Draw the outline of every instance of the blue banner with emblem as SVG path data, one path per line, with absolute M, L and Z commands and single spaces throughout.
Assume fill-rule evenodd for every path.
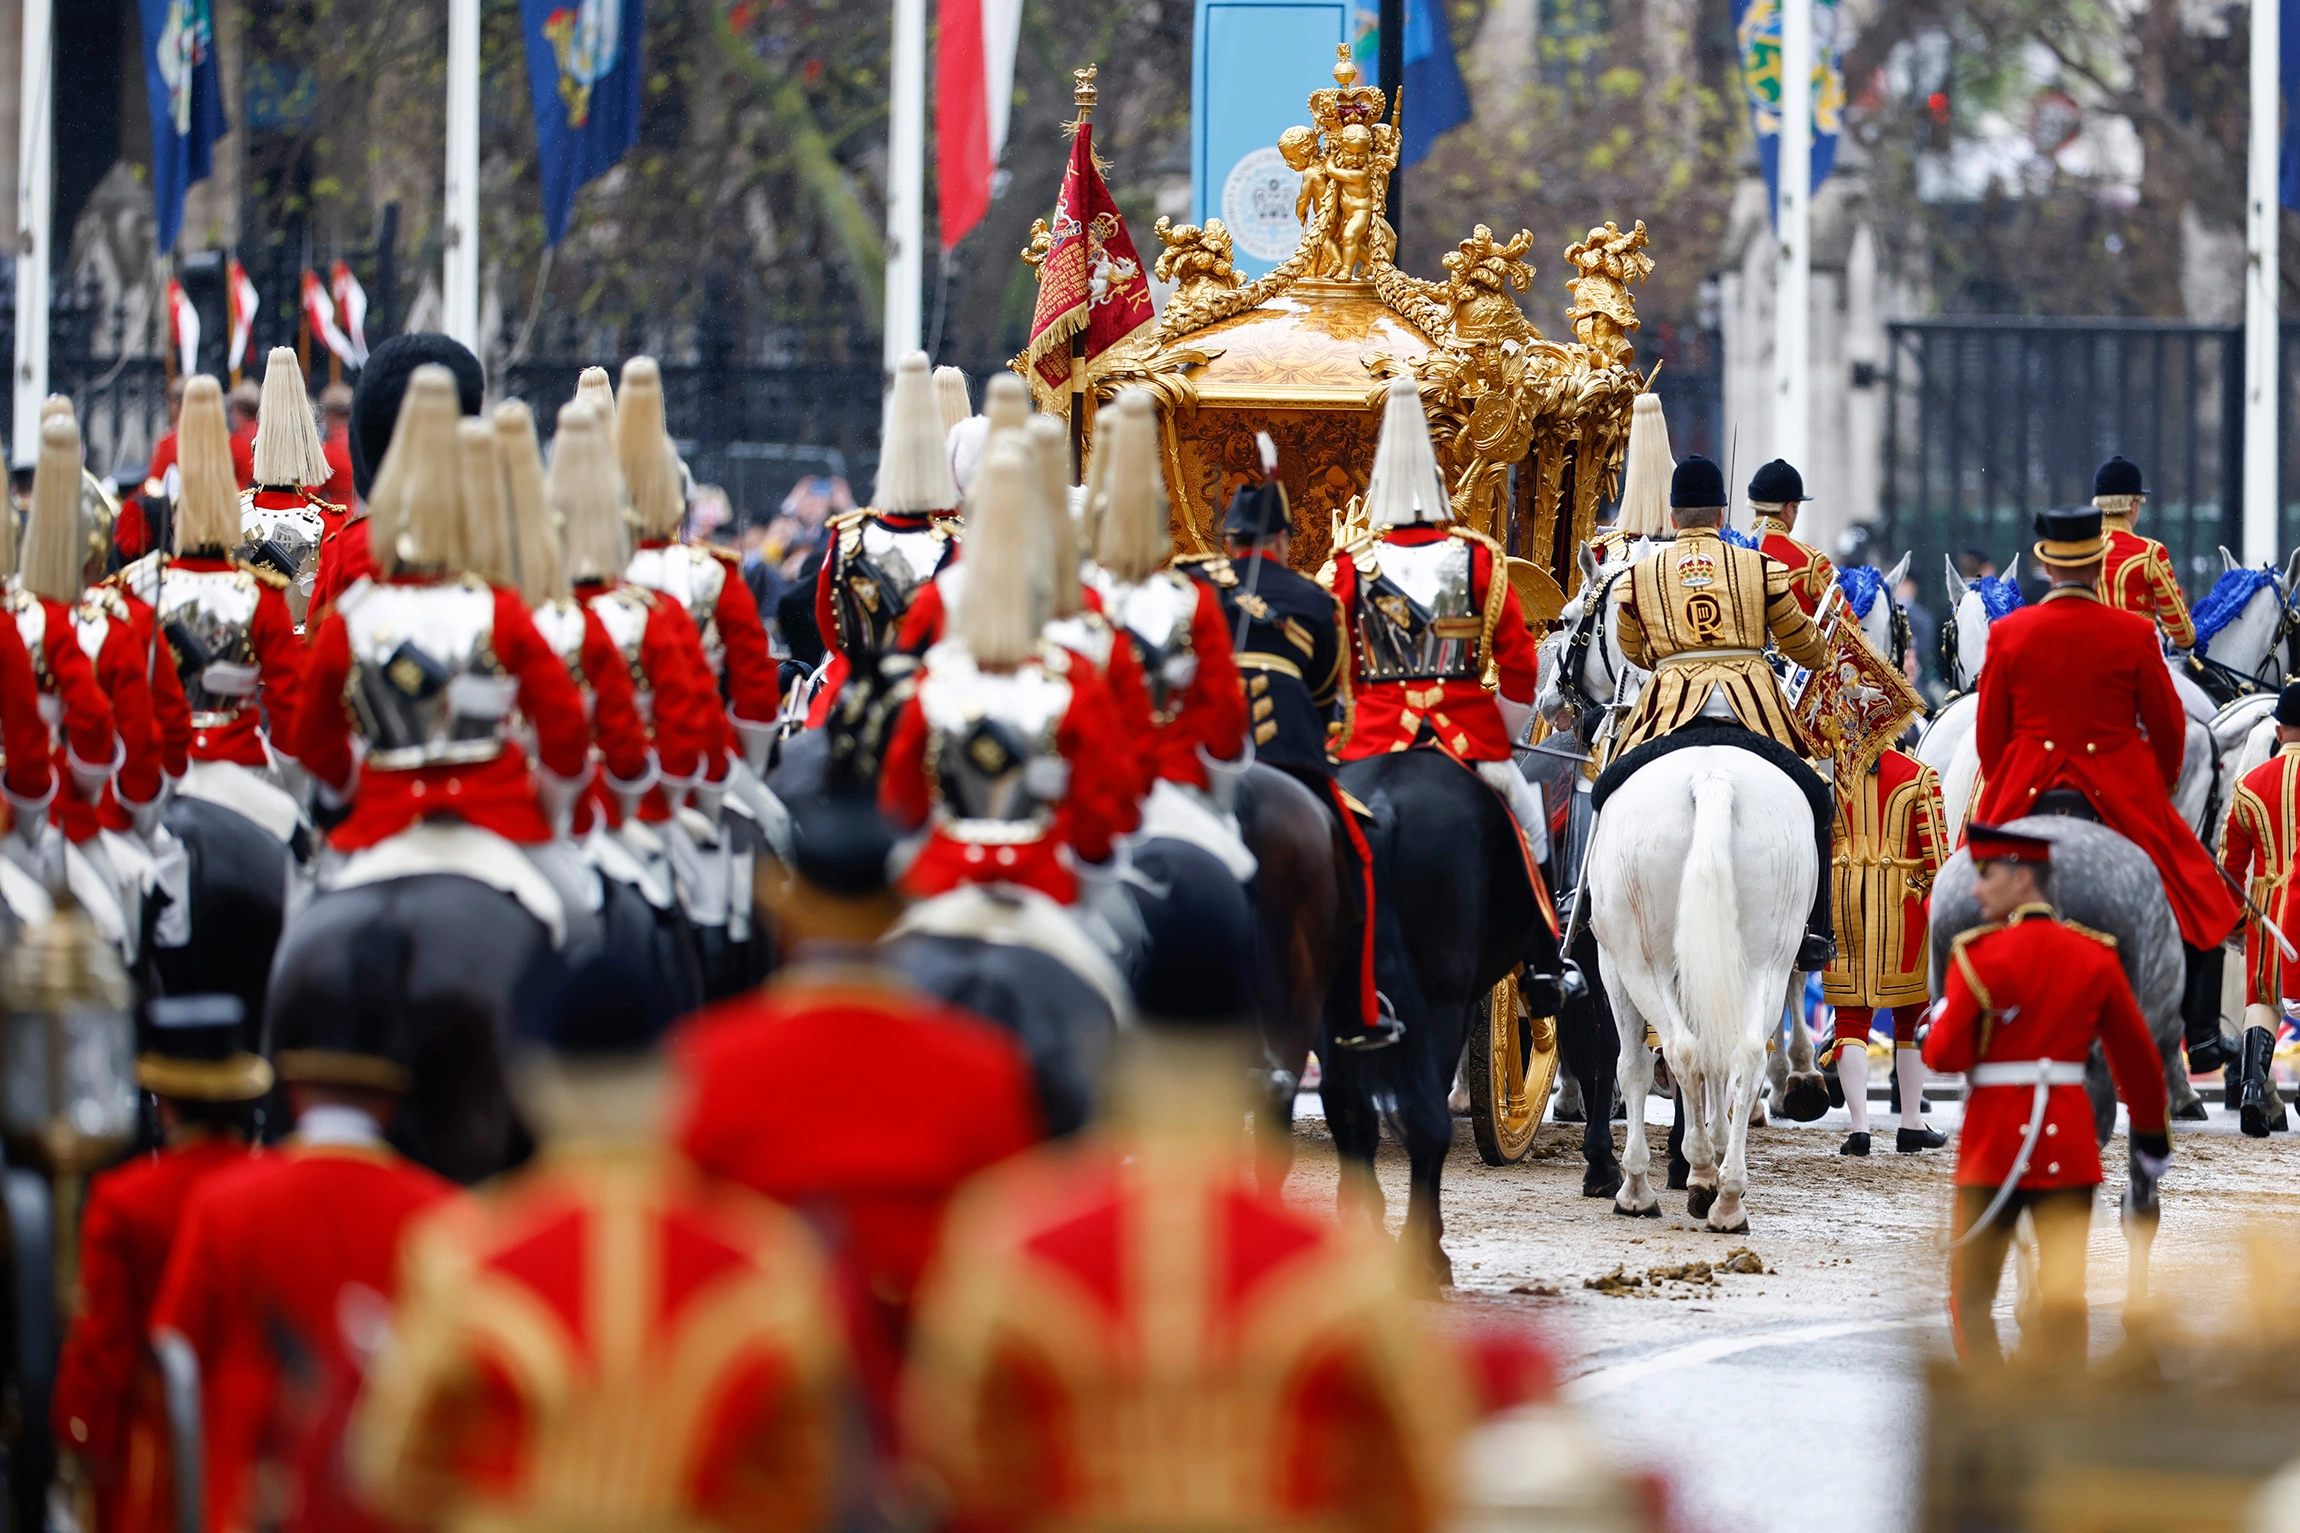
M 555 245 L 564 237 L 577 191 L 613 166 L 636 141 L 642 101 L 644 0 L 519 0 L 541 174 L 548 244 Z
M 229 130 L 214 39 L 211 0 L 138 0 L 153 143 L 153 182 L 160 252 L 172 251 L 180 235 L 188 187 L 211 176 L 213 143 Z
M 1782 0 L 1734 0 L 1734 20 L 1741 75 L 1772 211 L 1777 214 L 1779 136 L 1782 98 Z M 1841 58 L 1841 8 L 1838 0 L 1811 0 L 1814 62 L 1811 86 L 1811 129 L 1810 186 L 1816 193 L 1832 169 L 1846 97 Z

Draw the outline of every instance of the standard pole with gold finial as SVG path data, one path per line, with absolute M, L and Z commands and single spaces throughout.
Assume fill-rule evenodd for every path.
M 1071 337 L 1069 434 L 1070 438 L 1070 481 L 1074 486 L 1083 483 L 1083 451 L 1087 378 L 1085 363 L 1091 317 L 1090 312 L 1087 321 L 1080 324 Z M 1098 97 L 1097 66 L 1090 65 L 1074 71 L 1075 132 L 1084 130 L 1089 123 Z

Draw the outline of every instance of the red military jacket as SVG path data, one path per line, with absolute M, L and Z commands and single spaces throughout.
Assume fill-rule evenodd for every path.
M 1234 760 L 1243 748 L 1248 722 L 1244 690 L 1219 597 L 1211 587 L 1175 570 L 1173 577 L 1193 600 L 1188 627 L 1193 672 L 1187 684 L 1170 690 L 1163 710 L 1150 705 L 1152 679 L 1144 665 L 1143 640 L 1129 630 L 1126 651 L 1133 664 L 1134 684 L 1144 688 L 1143 705 L 1149 730 L 1149 781 L 1166 780 L 1202 789 L 1209 785 L 1201 750 L 1215 760 Z M 1107 614 L 1113 596 L 1106 590 L 1097 593 L 1096 609 Z
M 704 652 L 718 674 L 732 721 L 755 728 L 773 728 L 778 718 L 780 699 L 780 668 L 772 656 L 758 605 L 742 575 L 739 555 L 719 548 L 658 539 L 642 541 L 627 574 L 628 579 L 659 591 L 688 607 L 690 595 L 710 596 L 707 608 L 688 612 L 703 639 Z M 667 555 L 681 553 L 698 562 L 706 561 L 717 570 L 716 592 L 683 580 L 650 578 L 650 572 L 666 569 L 668 558 L 649 559 L 648 554 Z M 733 729 L 724 736 L 731 748 Z
M 372 846 L 432 814 L 447 814 L 521 844 L 548 841 L 554 836 L 524 749 L 509 739 L 492 759 L 471 764 L 388 769 L 355 760 L 353 723 L 344 695 L 353 667 L 341 603 L 327 616 L 313 642 L 304 682 L 309 704 L 300 710 L 295 757 L 321 782 L 340 795 L 352 795 L 351 812 L 329 837 L 336 849 L 349 852 Z M 534 732 L 541 767 L 563 782 L 578 782 L 588 770 L 590 737 L 580 694 L 561 659 L 542 638 L 516 592 L 497 589 L 491 647 L 500 665 L 518 685 L 517 708 Z M 394 584 L 433 584 L 425 578 L 395 577 Z
M 642 717 L 647 723 L 665 785 L 675 791 L 708 777 L 724 777 L 724 759 L 720 752 L 726 725 L 724 708 L 694 621 L 680 603 L 640 585 L 620 580 L 582 583 L 575 588 L 578 599 L 607 632 L 633 684 Z M 643 799 L 640 818 L 650 821 L 667 820 L 671 811 L 664 791 L 657 789 Z
M 2150 623 L 2106 606 L 2089 589 L 2065 586 L 1995 622 L 1978 692 L 1975 738 L 1986 788 L 1971 818 L 1987 824 L 2022 818 L 2042 791 L 2064 786 L 2082 791 L 2108 825 L 2147 852 L 2162 878 L 2185 943 L 2200 948 L 2220 943 L 2235 927 L 2241 911 L 2192 829 L 2181 820 L 2168 795 L 2182 768 L 2186 720 Z
M 2238 784 L 2225 822 L 2220 856 L 2223 867 L 2246 888 L 2251 901 L 2289 935 L 2300 906 L 2293 896 L 2294 861 L 2300 854 L 2300 744 L 2282 746 L 2274 757 L 2248 773 Z M 2245 943 L 2248 1003 L 2278 1007 L 2285 988 L 2281 952 L 2259 922 L 2247 919 Z
M 1079 1141 L 1034 1152 L 982 1176 L 960 1196 L 917 1312 L 904 1405 L 906 1443 L 953 1505 L 948 1527 L 974 1531 L 1097 1527 L 1416 1530 L 1442 1525 L 1470 1400 L 1465 1371 L 1451 1344 L 1424 1329 L 1398 1284 L 1400 1264 L 1373 1229 L 1289 1201 L 1239 1129 L 1241 1075 L 1225 1060 L 1190 1069 L 1155 1062 L 1141 1049 L 1128 1063 L 1112 1116 Z
M 231 712 L 194 721 L 187 708 L 185 719 L 190 729 L 189 756 L 200 760 L 229 761 L 255 769 L 268 768 L 267 737 L 283 756 L 296 736 L 295 721 L 301 675 L 307 652 L 297 633 L 284 596 L 285 578 L 270 569 L 249 569 L 231 556 L 195 555 L 168 558 L 161 579 L 177 574 L 240 574 L 253 586 L 256 602 L 248 630 L 253 659 L 257 667 L 260 702 L 252 696 Z M 152 607 L 137 594 L 137 587 L 152 588 L 151 564 L 115 577 L 148 613 Z M 181 700 L 180 657 L 167 647 L 162 666 L 177 677 L 175 695 Z
M 73 761 L 92 771 L 107 772 L 118 764 L 120 742 L 110 700 L 97 681 L 96 670 L 80 644 L 72 609 L 60 602 L 34 595 L 11 583 L 5 595 L 39 687 L 38 707 L 54 741 L 50 758 L 65 789 L 57 798 L 77 797 L 81 791 L 68 770 Z
M 451 1184 L 377 1143 L 314 1145 L 293 1142 L 203 1181 L 189 1200 L 152 1315 L 152 1329 L 181 1335 L 200 1360 L 206 1449 L 207 1527 L 227 1533 L 257 1524 L 259 1483 L 267 1466 L 285 1481 L 281 1525 L 291 1533 L 358 1533 L 379 1526 L 352 1498 L 341 1474 L 340 1445 L 344 1424 L 359 1391 L 366 1351 L 384 1339 L 397 1286 L 400 1235 L 411 1218 L 455 1192 Z
M 1054 752 L 1068 765 L 1067 784 L 1052 812 L 1030 820 L 988 821 L 963 818 L 945 803 L 930 743 L 957 750 L 961 741 L 951 730 L 929 723 L 941 695 L 972 694 L 984 679 L 960 640 L 945 640 L 928 652 L 915 692 L 897 717 L 880 771 L 881 810 L 904 831 L 926 826 L 929 837 L 903 878 L 903 889 L 914 898 L 927 898 L 967 884 L 1011 884 L 1032 888 L 1065 905 L 1077 897 L 1073 856 L 1099 865 L 1109 859 L 1115 838 L 1137 821 L 1129 795 L 1134 779 L 1107 686 L 1091 665 L 1051 642 L 1016 672 L 1033 686 L 1067 694 L 1052 722 Z
M 528 1167 L 424 1215 L 408 1229 L 390 1347 L 374 1362 L 349 1438 L 354 1472 L 374 1503 L 405 1527 L 519 1529 L 809 1530 L 828 1527 L 840 1485 L 845 1361 L 821 1255 L 799 1219 L 739 1189 L 706 1181 L 674 1154 L 643 1141 L 551 1141 Z
M 2165 1133 L 2168 1097 L 2162 1062 L 2119 963 L 2113 938 L 2057 920 L 2042 902 L 2015 909 L 2004 924 L 1983 926 L 1958 938 L 1948 968 L 1944 997 L 1923 1047 L 1924 1063 L 1936 1072 L 1963 1073 L 1982 1063 L 2012 1063 L 2044 1059 L 2082 1064 L 2096 1039 L 2101 1045 L 2135 1132 Z M 1959 1137 L 1958 1186 L 2001 1186 L 2016 1158 L 2033 1110 L 2033 1085 L 1976 1087 L 1969 1099 Z M 2019 1186 L 2036 1190 L 2097 1185 L 2102 1179 L 2090 1097 L 2081 1084 L 2051 1086 L 2043 1134 Z
M 586 835 L 596 822 L 618 825 L 622 816 L 613 789 L 636 794 L 651 786 L 655 773 L 655 757 L 649 733 L 640 710 L 631 670 L 598 613 L 581 600 L 549 602 L 530 613 L 543 640 L 558 654 L 578 688 L 591 729 L 595 763 L 604 770 L 587 782 L 573 814 L 571 829 L 576 836 Z
M 361 578 L 373 578 L 376 571 L 372 550 L 370 523 L 364 509 L 324 531 L 314 585 L 307 608 L 304 630 L 307 639 L 316 637 L 324 616 L 342 594 Z
M 1357 604 L 1357 563 L 1345 547 L 1334 556 L 1330 587 L 1352 626 L 1350 668 L 1354 708 L 1353 726 L 1338 758 L 1353 761 L 1413 746 L 1425 727 L 1439 748 L 1463 762 L 1511 760 L 1509 735 L 1494 697 L 1478 679 L 1447 678 L 1428 681 L 1364 681 L 1364 659 L 1354 627 Z M 1492 654 L 1480 657 L 1499 671 L 1499 695 L 1530 704 L 1538 689 L 1538 654 L 1516 595 L 1488 544 L 1472 540 L 1472 606 L 1483 612 L 1496 579 L 1502 580 L 1499 621 L 1492 625 Z M 1379 541 L 1406 547 L 1426 545 L 1467 530 L 1424 524 L 1389 528 Z
M 49 727 L 41 712 L 43 695 L 21 632 L 14 622 L 0 621 L 0 750 L 5 757 L 4 783 L 11 810 L 18 804 L 44 814 L 46 801 L 58 782 L 58 772 L 50 754 Z
M 1791 590 L 1808 617 L 1814 617 L 1837 575 L 1832 561 L 1815 546 L 1796 540 L 1785 523 L 1771 516 L 1759 516 L 1756 526 L 1760 535 L 1759 551 L 1785 566 L 1792 574 Z
M 2112 607 L 2150 619 L 2177 648 L 2192 648 L 2197 636 L 2168 551 L 2162 543 L 2133 532 L 2129 516 L 2104 516 L 2109 546 L 2096 590 Z
M 50 1410 L 55 1441 L 89 1466 L 96 1490 L 98 1533 L 172 1533 L 176 1526 L 168 1426 L 158 1375 L 149 1347 L 150 1319 L 187 1200 L 208 1178 L 246 1162 L 249 1148 L 234 1136 L 201 1136 L 125 1163 L 92 1179 L 81 1226 L 79 1286 L 73 1321 L 61 1353 Z
M 120 765 L 94 803 L 75 794 L 59 795 L 51 815 L 70 841 L 83 844 L 108 826 L 125 830 L 130 822 L 115 798 L 146 806 L 161 790 L 166 765 L 158 716 L 154 708 L 155 676 L 163 670 L 171 683 L 176 680 L 171 667 L 154 666 L 148 628 L 141 629 L 120 593 L 100 589 L 71 612 L 77 646 L 92 664 L 96 684 L 107 697 L 120 744 Z M 179 681 L 174 696 L 179 709 L 183 701 Z
M 341 528 L 356 498 L 356 493 L 349 446 L 348 425 L 330 431 L 323 440 L 323 455 L 330 471 L 329 479 L 318 488 L 315 503 L 320 507 L 330 535 Z
M 1139 804 L 1159 775 L 1159 728 L 1152 712 L 1149 685 L 1134 643 L 1117 643 L 1117 631 L 1106 612 L 1103 597 L 1092 585 L 1081 583 L 1079 612 L 1048 622 L 1043 635 L 1094 667 L 1106 682 L 1125 752 L 1129 783 L 1119 792 L 1128 809 L 1120 822 L 1121 833 L 1130 833 L 1139 825 Z
M 684 1026 L 674 1046 L 686 1109 L 676 1135 L 687 1155 L 704 1170 L 783 1203 L 807 1218 L 827 1244 L 837 1271 L 851 1343 L 874 1405 L 891 1418 L 894 1377 L 906 1344 L 911 1300 L 936 1249 L 948 1201 L 964 1182 L 1039 1139 L 1040 1119 L 1030 1066 L 1012 1033 L 943 1004 L 876 966 L 805 964 L 780 972 L 765 988 L 715 1005 Z M 866 1124 L 850 1111 L 848 1087 L 858 1060 L 901 1059 L 904 1067 L 877 1078 L 872 1095 L 885 1109 Z

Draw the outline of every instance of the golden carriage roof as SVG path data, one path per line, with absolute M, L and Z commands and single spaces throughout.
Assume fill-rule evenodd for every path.
M 1608 221 L 1568 247 L 1571 341 L 1544 339 L 1511 296 L 1531 286 L 1530 231 L 1499 240 L 1482 224 L 1444 258 L 1444 281 L 1417 279 L 1395 266 L 1396 236 L 1383 214 L 1400 140 L 1384 91 L 1360 84 L 1347 48 L 1338 46 L 1333 85 L 1309 96 L 1310 123 L 1281 134 L 1277 150 L 1301 176 L 1302 237 L 1291 257 L 1252 281 L 1235 271 L 1232 235 L 1219 219 L 1177 226 L 1161 217 L 1156 277 L 1174 286 L 1158 319 L 1089 365 L 1096 400 L 1137 384 L 1157 395 L 1177 547 L 1210 550 L 1229 494 L 1259 467 L 1252 435 L 1266 429 L 1277 442 L 1295 520 L 1293 563 L 1315 570 L 1344 526 L 1370 475 L 1386 380 L 1407 373 L 1419 381 L 1458 520 L 1523 555 L 1519 586 L 1550 616 L 1576 578 L 1574 554 L 1614 489 L 1640 380 L 1629 335 L 1638 325 L 1631 289 L 1652 271 L 1643 222 L 1626 231 Z M 1065 408 L 1068 399 L 1016 361 L 1045 408 Z

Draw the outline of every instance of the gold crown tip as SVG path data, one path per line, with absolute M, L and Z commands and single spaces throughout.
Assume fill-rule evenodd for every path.
M 1098 66 L 1090 65 L 1073 71 L 1074 81 L 1074 105 L 1089 106 L 1094 104 L 1098 96 L 1096 81 Z
M 1333 77 L 1340 86 L 1347 87 L 1354 83 L 1360 73 L 1348 43 L 1337 43 L 1336 48 L 1336 61 L 1333 68 Z

